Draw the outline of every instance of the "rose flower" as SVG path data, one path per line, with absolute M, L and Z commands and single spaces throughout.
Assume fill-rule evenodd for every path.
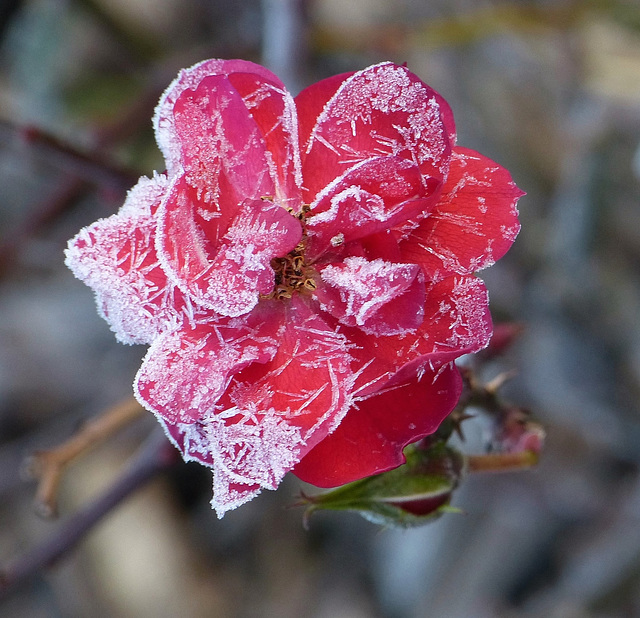
M 275 489 L 288 470 L 316 486 L 333 487 L 402 465 L 404 446 L 434 432 L 458 401 L 462 384 L 454 359 L 487 346 L 492 330 L 485 285 L 473 273 L 492 264 L 508 250 L 519 230 L 516 202 L 522 194 L 505 169 L 474 151 L 456 146 L 453 116 L 445 100 L 404 67 L 386 63 L 319 81 L 293 98 L 275 75 L 256 64 L 239 60 L 208 60 L 182 71 L 162 96 L 153 119 L 157 140 L 166 160 L 167 172 L 139 180 L 118 213 L 81 230 L 68 246 L 66 262 L 77 277 L 94 289 L 99 310 L 121 342 L 151 345 L 133 384 L 139 403 L 154 413 L 185 460 L 195 460 L 213 469 L 214 505 L 219 516 L 256 496 L 262 488 Z

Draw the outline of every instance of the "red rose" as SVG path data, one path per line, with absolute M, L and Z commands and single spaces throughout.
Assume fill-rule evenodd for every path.
M 263 488 L 274 489 L 288 470 L 318 486 L 336 486 L 396 467 L 403 462 L 403 446 L 433 432 L 457 403 L 461 381 L 453 360 L 487 345 L 492 329 L 485 286 L 473 273 L 493 263 L 507 251 L 519 231 L 516 203 L 521 194 L 507 171 L 474 151 L 456 147 L 453 116 L 445 100 L 404 67 L 385 63 L 315 83 L 293 99 L 275 75 L 251 62 L 209 60 L 181 72 L 162 97 L 154 118 L 157 139 L 168 164 L 166 173 L 138 181 L 119 212 L 84 229 L 68 244 L 67 263 L 76 275 L 95 290 L 98 307 L 121 342 L 151 344 L 133 387 L 140 403 L 154 413 L 186 460 L 196 460 L 214 469 L 214 505 L 219 515 L 251 499 Z

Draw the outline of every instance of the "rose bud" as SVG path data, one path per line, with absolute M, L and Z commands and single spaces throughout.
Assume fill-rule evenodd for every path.
M 355 511 L 371 522 L 396 528 L 409 528 L 429 523 L 444 513 L 457 510 L 449 506 L 453 491 L 458 485 L 464 466 L 464 459 L 461 453 L 442 443 L 438 443 L 428 448 L 422 448 L 412 445 L 405 450 L 406 463 L 393 470 L 348 484 L 328 492 L 313 496 L 303 495 L 301 504 L 308 505 L 305 515 L 305 527 L 311 514 L 318 509 Z

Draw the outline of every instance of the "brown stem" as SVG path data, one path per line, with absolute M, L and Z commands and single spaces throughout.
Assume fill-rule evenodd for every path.
M 144 410 L 136 400 L 131 398 L 108 409 L 97 417 L 89 421 L 74 435 L 70 439 L 54 448 L 36 452 L 26 461 L 26 470 L 29 475 L 39 480 L 35 501 L 38 512 L 44 516 L 54 516 L 57 511 L 57 492 L 65 467 L 70 463 L 92 447 L 105 440 L 139 416 Z
M 470 472 L 496 472 L 515 471 L 532 467 L 538 463 L 538 454 L 532 451 L 524 451 L 515 453 L 496 453 L 481 455 L 466 455 L 467 470 Z
M 7 126 L 7 130 L 17 133 L 30 145 L 37 146 L 41 153 L 66 170 L 69 174 L 95 184 L 111 188 L 119 192 L 123 193 L 138 180 L 139 174 L 134 171 L 116 164 L 104 155 L 102 150 L 97 146 L 92 149 L 82 150 L 70 143 L 66 142 L 36 126 L 13 127 L 4 122 Z
M 63 523 L 52 536 L 5 567 L 0 569 L 0 597 L 4 596 L 11 589 L 34 576 L 43 569 L 50 566 L 70 550 L 107 514 L 132 493 L 151 479 L 177 461 L 177 452 L 158 428 L 151 434 L 130 466 L 116 482 L 96 500 L 77 512 Z

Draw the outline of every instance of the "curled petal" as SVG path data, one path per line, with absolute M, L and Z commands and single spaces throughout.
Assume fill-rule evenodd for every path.
M 205 238 L 197 219 L 189 188 L 179 176 L 158 214 L 159 221 L 157 239 L 158 254 L 166 271 L 183 291 L 198 305 L 226 316 L 237 316 L 249 311 L 256 305 L 260 294 L 267 294 L 273 289 L 275 276 L 270 264 L 272 258 L 284 255 L 295 247 L 301 238 L 302 230 L 298 220 L 277 204 L 262 200 L 246 202 L 218 244 L 214 245 Z
M 242 60 L 229 60 L 211 59 L 196 64 L 189 68 L 182 70 L 164 92 L 156 108 L 153 121 L 157 142 L 166 160 L 168 173 L 171 177 L 178 171 L 182 164 L 182 145 L 175 126 L 174 107 L 177 100 L 185 90 L 195 90 L 203 79 L 210 76 L 232 76 L 237 73 L 251 74 L 266 84 L 273 84 L 276 89 L 284 89 L 282 82 L 271 72 L 264 68 L 251 62 Z
M 507 252 L 520 230 L 516 203 L 523 194 L 513 182 L 508 171 L 482 155 L 468 149 L 455 147 L 448 179 L 437 206 L 400 245 L 404 260 L 420 263 L 429 278 L 436 280 L 455 274 L 468 274 L 490 266 Z
M 356 165 L 321 191 L 312 205 L 310 215 L 307 219 L 309 235 L 307 253 L 310 259 L 314 259 L 337 244 L 368 236 L 390 228 L 397 223 L 426 212 L 434 205 L 439 193 L 440 183 L 434 179 L 425 179 L 416 165 L 402 157 L 378 157 Z
M 352 353 L 361 367 L 354 392 L 357 397 L 364 397 L 388 386 L 410 380 L 427 372 L 437 371 L 440 367 L 464 354 L 474 352 L 486 347 L 491 337 L 492 324 L 488 306 L 488 296 L 483 281 L 473 276 L 448 278 L 429 287 L 426 292 L 426 301 L 424 305 L 424 319 L 418 329 L 410 336 L 391 336 L 374 338 L 367 336 L 359 330 L 346 328 L 344 332 L 356 345 Z
M 302 144 L 302 159 L 304 183 L 311 199 L 324 187 L 354 165 L 370 158 L 382 156 L 399 156 L 416 164 L 424 176 L 442 181 L 446 176 L 451 148 L 449 128 L 444 125 L 441 115 L 441 97 L 404 67 L 384 62 L 356 73 L 344 80 L 321 111 L 306 143 Z
M 66 253 L 66 263 L 76 276 L 94 289 L 99 310 L 120 341 L 127 343 L 150 343 L 163 331 L 176 329 L 185 319 L 194 319 L 198 313 L 189 300 L 167 277 L 159 262 L 154 245 L 156 222 L 153 216 L 167 188 L 166 176 L 156 176 L 152 179 L 142 178 L 129 194 L 119 213 L 83 229 L 69 243 Z
M 369 261 L 362 257 L 348 257 L 342 263 L 328 265 L 320 270 L 323 285 L 313 295 L 319 300 L 321 308 L 337 318 L 343 324 L 360 327 L 366 334 L 383 335 L 397 335 L 413 331 L 419 327 L 424 317 L 423 309 L 425 297 L 424 278 L 418 266 L 411 264 L 397 264 L 386 262 L 380 259 Z
M 433 433 L 455 406 L 460 395 L 462 384 L 459 372 L 453 363 L 442 366 L 438 371 L 425 372 L 420 380 L 414 379 L 378 393 L 355 403 L 337 429 L 314 448 L 297 464 L 293 471 L 302 480 L 321 487 L 333 487 L 392 469 L 404 463 L 403 449 L 410 443 Z

